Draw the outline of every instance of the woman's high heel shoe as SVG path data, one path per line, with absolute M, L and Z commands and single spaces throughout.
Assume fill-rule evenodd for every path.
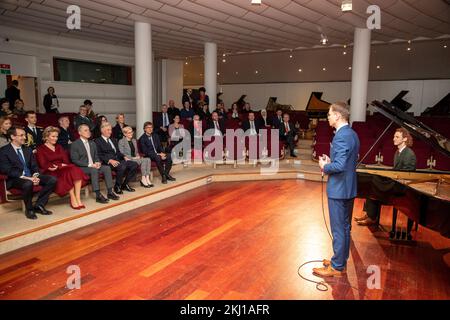
M 85 209 L 86 208 L 85 205 L 81 205 L 80 207 L 79 205 L 79 209 Z
M 141 181 L 140 180 L 140 185 L 145 188 L 151 188 L 151 186 L 145 184 Z
M 71 204 L 70 203 L 70 207 L 75 210 L 79 210 L 82 208 L 80 207 L 75 207 Z

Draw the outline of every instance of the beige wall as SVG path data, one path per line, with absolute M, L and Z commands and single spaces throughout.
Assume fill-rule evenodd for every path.
M 256 83 L 316 82 L 351 81 L 351 70 L 347 69 L 352 65 L 352 48 L 334 47 L 332 48 L 325 48 L 302 50 L 292 52 L 293 58 L 289 58 L 290 52 L 262 53 L 228 56 L 224 64 L 221 55 L 218 59 L 219 84 Z M 450 38 L 446 40 L 414 42 L 410 44 L 405 42 L 379 45 L 372 45 L 370 67 L 370 80 L 400 80 L 423 79 L 450 79 Z M 196 85 L 203 82 L 203 62 L 201 58 L 188 59 L 188 65 L 184 65 L 184 85 Z M 411 51 L 407 51 L 407 47 L 411 47 Z M 258 75 L 254 72 L 258 70 Z M 381 68 L 377 69 L 378 64 Z M 321 70 L 325 67 L 326 71 Z M 301 68 L 302 72 L 297 71 Z

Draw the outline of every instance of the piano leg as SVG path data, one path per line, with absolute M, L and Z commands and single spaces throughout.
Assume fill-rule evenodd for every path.
M 399 211 L 395 208 L 393 208 L 392 225 L 391 231 L 390 234 L 390 239 L 395 239 L 396 237 L 396 224 L 398 212 Z
M 413 227 L 414 222 L 413 220 L 408 218 L 407 227 L 407 240 L 410 241 L 412 240 L 411 231 Z

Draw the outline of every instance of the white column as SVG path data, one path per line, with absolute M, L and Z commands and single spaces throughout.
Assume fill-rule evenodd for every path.
M 355 28 L 354 37 L 352 72 L 352 79 L 350 115 L 351 122 L 356 121 L 366 121 L 366 111 L 367 95 L 369 71 L 371 38 L 371 30 L 359 28 Z
M 143 125 L 145 121 L 152 121 L 153 102 L 152 95 L 153 85 L 152 64 L 153 60 L 152 53 L 152 40 L 151 25 L 148 23 L 135 21 L 135 70 L 136 104 L 136 129 L 137 139 L 143 132 Z
M 204 72 L 205 86 L 206 92 L 209 97 L 209 108 L 211 112 L 216 109 L 217 87 L 217 43 L 205 42 L 204 63 Z

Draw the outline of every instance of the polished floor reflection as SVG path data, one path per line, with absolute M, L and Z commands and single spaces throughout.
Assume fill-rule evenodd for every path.
M 351 254 L 346 277 L 328 280 L 329 291 L 319 292 L 313 283 L 306 282 L 297 275 L 298 266 L 306 261 L 331 257 L 332 247 L 322 218 L 321 183 L 301 180 L 277 180 L 267 181 L 214 183 L 185 193 L 123 214 L 0 257 L 0 299 L 285 299 L 450 299 L 450 240 L 421 227 L 414 235 L 416 241 L 409 243 L 394 243 L 389 241 L 386 233 L 382 229 L 361 227 L 353 224 Z M 68 277 L 67 268 L 74 265 L 80 267 L 81 289 L 71 289 L 66 286 Z M 367 284 L 368 266 L 377 266 L 381 269 L 380 289 L 368 289 Z M 382 213 L 381 225 L 387 230 L 391 216 L 391 208 L 385 207 Z M 301 270 L 303 274 L 313 279 L 320 280 L 310 274 L 312 263 Z M 362 200 L 355 203 L 354 215 L 360 215 L 362 208 Z

